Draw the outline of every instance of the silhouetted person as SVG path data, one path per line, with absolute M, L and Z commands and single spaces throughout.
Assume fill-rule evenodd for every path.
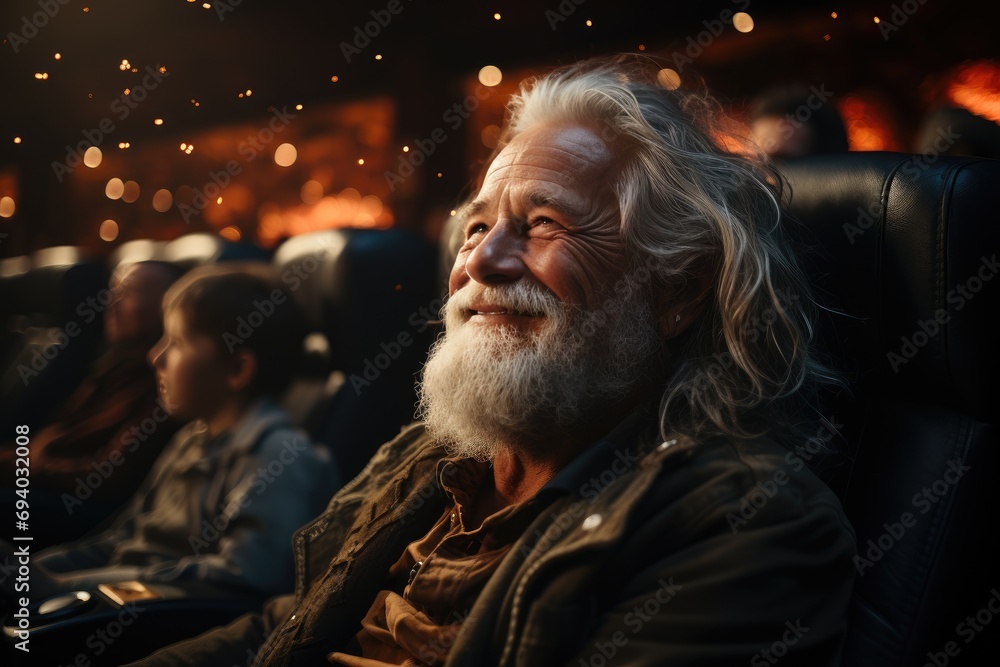
M 753 137 L 760 147 L 772 158 L 785 159 L 808 155 L 844 152 L 848 151 L 848 140 L 845 125 L 841 116 L 829 97 L 830 93 L 822 88 L 806 88 L 794 86 L 772 88 L 754 99 L 750 111 L 750 120 Z

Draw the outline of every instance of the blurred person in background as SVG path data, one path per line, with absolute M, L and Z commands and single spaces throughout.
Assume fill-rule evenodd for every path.
M 791 85 L 772 88 L 756 97 L 751 104 L 749 119 L 753 138 L 763 151 L 772 158 L 780 160 L 808 155 L 846 152 L 848 148 L 848 139 L 844 122 L 837 108 L 829 99 L 830 93 L 821 88 L 812 88 Z
M 147 353 L 162 334 L 163 323 L 160 303 L 168 288 L 180 277 L 181 271 L 172 264 L 156 261 L 144 261 L 120 265 L 113 273 L 109 287 L 113 297 L 104 312 L 104 334 L 107 350 L 95 361 L 88 376 L 65 401 L 54 410 L 46 425 L 32 436 L 30 443 L 30 470 L 34 540 L 39 546 L 80 536 L 122 505 L 134 493 L 180 424 L 168 416 L 157 396 L 155 376 L 147 361 Z M 4 481 L 3 506 L 14 503 L 13 484 L 15 477 L 15 449 L 13 441 L 0 445 L 0 475 Z

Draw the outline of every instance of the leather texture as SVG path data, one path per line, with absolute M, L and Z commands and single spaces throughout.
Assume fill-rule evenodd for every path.
M 858 536 L 858 573 L 844 664 L 854 667 L 937 664 L 976 665 L 997 649 L 998 624 L 967 623 L 986 607 L 1000 582 L 1000 543 L 994 511 L 997 467 L 1000 349 L 997 336 L 1000 239 L 1000 161 L 969 157 L 917 155 L 877 152 L 799 158 L 781 166 L 789 182 L 787 227 L 798 242 L 824 312 L 818 332 L 846 377 L 851 390 L 829 395 L 829 415 L 842 426 L 848 462 L 833 472 L 828 481 L 841 496 Z

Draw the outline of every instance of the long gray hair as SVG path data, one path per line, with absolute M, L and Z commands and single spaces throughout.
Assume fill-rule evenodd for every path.
M 652 268 L 646 285 L 652 294 L 667 294 L 679 299 L 702 299 L 701 313 L 688 330 L 667 345 L 675 366 L 661 400 L 661 429 L 700 436 L 716 434 L 745 439 L 768 431 L 777 436 L 796 436 L 815 426 L 816 415 L 804 412 L 820 382 L 838 383 L 837 375 L 826 366 L 813 342 L 814 303 L 808 281 L 782 231 L 781 177 L 744 137 L 737 152 L 723 141 L 740 140 L 716 102 L 706 93 L 664 87 L 657 79 L 658 68 L 649 60 L 626 56 L 578 63 L 522 83 L 520 92 L 512 97 L 498 151 L 518 133 L 539 123 L 577 122 L 593 128 L 611 145 L 619 159 L 612 186 L 618 201 L 622 235 L 635 263 Z

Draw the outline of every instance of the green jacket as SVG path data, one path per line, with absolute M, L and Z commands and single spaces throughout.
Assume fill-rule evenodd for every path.
M 583 466 L 574 461 L 561 476 L 565 487 L 508 553 L 470 611 L 460 613 L 462 622 L 448 654 L 447 665 L 741 665 L 838 665 L 853 577 L 854 537 L 836 496 L 807 469 L 801 457 L 767 439 L 737 442 L 715 439 L 698 442 L 679 436 L 664 442 L 656 435 L 655 414 L 638 411 L 592 448 Z M 378 451 L 364 471 L 334 496 L 325 512 L 295 534 L 297 592 L 268 601 L 262 613 L 247 615 L 225 627 L 161 651 L 133 665 L 325 665 L 327 652 L 347 644 L 382 585 L 387 571 L 408 543 L 424 535 L 445 508 L 434 470 L 445 452 L 415 423 Z

